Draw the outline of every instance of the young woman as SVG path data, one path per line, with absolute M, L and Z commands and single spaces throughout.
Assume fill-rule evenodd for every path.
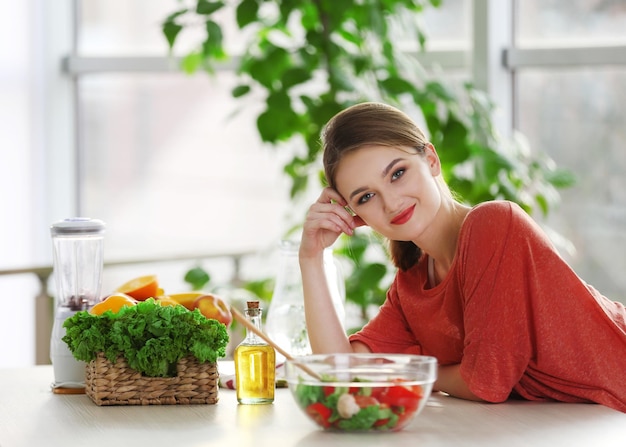
M 500 403 L 511 397 L 569 402 L 596 402 L 626 413 L 626 309 L 621 303 L 610 301 L 576 275 L 559 255 L 539 226 L 516 204 L 505 201 L 486 202 L 470 208 L 454 200 L 442 177 L 438 154 L 409 116 L 394 108 L 378 103 L 363 103 L 344 110 L 329 122 L 323 134 L 325 175 L 329 184 L 309 210 L 304 224 L 299 256 L 303 281 L 308 332 L 314 353 L 349 352 L 388 352 L 433 355 L 440 364 L 435 389 L 460 398 Z M 379 313 L 359 332 L 347 338 L 333 307 L 324 275 L 323 250 L 332 245 L 341 233 L 350 235 L 361 225 L 367 225 L 388 239 L 390 256 L 398 270 Z

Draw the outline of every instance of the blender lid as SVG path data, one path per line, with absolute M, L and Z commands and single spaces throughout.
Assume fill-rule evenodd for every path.
M 101 220 L 82 217 L 74 217 L 72 218 L 67 218 L 61 221 L 55 222 L 50 228 L 52 235 L 85 234 L 96 234 L 103 233 L 105 229 L 105 223 Z

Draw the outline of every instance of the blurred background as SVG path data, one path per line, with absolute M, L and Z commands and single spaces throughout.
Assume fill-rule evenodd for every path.
M 261 143 L 254 121 L 262 105 L 253 96 L 237 103 L 229 94 L 236 81 L 227 64 L 211 77 L 203 73 L 187 76 L 170 57 L 160 24 L 178 5 L 177 0 L 30 0 L 0 3 L 0 12 L 6 23 L 0 30 L 0 199 L 0 367 L 21 366 L 47 361 L 36 343 L 47 335 L 38 333 L 37 300 L 48 300 L 49 281 L 45 273 L 51 262 L 50 223 L 78 214 L 106 221 L 104 293 L 135 276 L 156 273 L 166 291 L 185 291 L 184 273 L 196 265 L 208 269 L 217 285 L 272 275 L 276 246 L 289 228 L 301 221 L 309 199 L 317 196 L 317 189 L 296 204 L 289 198 L 289 183 L 281 169 L 288 154 Z M 576 174 L 576 186 L 562 191 L 562 203 L 542 222 L 560 236 L 559 248 L 578 274 L 611 299 L 626 303 L 626 134 L 623 106 L 626 102 L 626 0 L 443 0 L 439 8 L 426 8 L 422 18 L 428 36 L 423 65 L 443 78 L 472 81 L 487 92 L 497 106 L 496 123 L 503 134 L 520 131 L 531 147 L 548 153 L 558 165 Z M 181 54 L 188 49 L 183 38 L 176 45 Z

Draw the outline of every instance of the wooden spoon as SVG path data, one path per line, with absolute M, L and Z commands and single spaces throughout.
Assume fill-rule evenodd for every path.
M 253 324 L 240 312 L 236 308 L 232 307 L 230 309 L 234 319 L 243 325 L 248 329 L 260 337 L 288 360 L 293 360 L 293 357 L 279 346 L 262 331 L 260 330 Z M 296 363 L 297 366 L 310 375 L 318 380 L 321 380 L 321 376 L 304 364 Z

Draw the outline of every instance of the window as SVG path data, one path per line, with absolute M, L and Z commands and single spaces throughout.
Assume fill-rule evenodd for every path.
M 546 224 L 574 244 L 569 251 L 562 247 L 562 252 L 577 273 L 611 299 L 622 301 L 626 300 L 626 279 L 623 274 L 626 268 L 626 259 L 623 254 L 626 238 L 623 230 L 626 226 L 626 181 L 623 174 L 626 168 L 626 131 L 623 125 L 623 105 L 626 100 L 626 65 L 606 64 L 576 66 L 569 64 L 558 67 L 545 67 L 537 65 L 516 70 L 516 104 L 517 128 L 531 141 L 531 146 L 545 151 L 560 165 L 573 171 L 579 180 L 575 186 L 562 192 L 562 206 L 550 215 Z M 553 44 L 561 48 L 581 48 L 588 53 L 594 51 L 593 45 L 617 44 L 626 42 L 626 7 L 622 1 L 526 1 L 519 1 L 516 39 L 520 46 L 527 48 L 547 48 Z

